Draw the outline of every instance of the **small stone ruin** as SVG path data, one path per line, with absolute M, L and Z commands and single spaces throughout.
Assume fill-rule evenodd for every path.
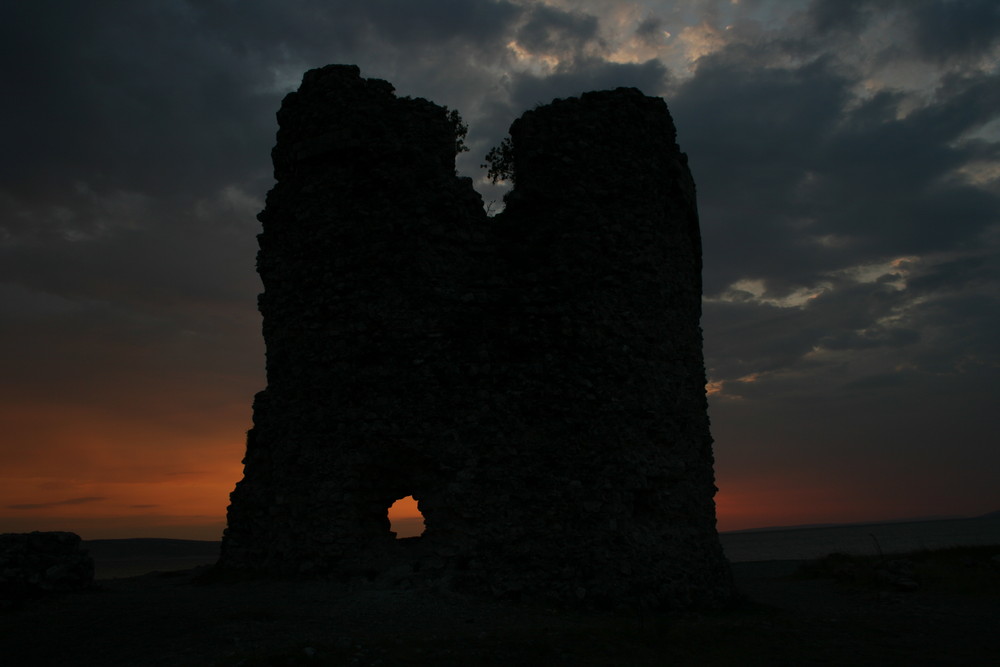
M 53 593 L 65 593 L 85 590 L 93 584 L 94 574 L 94 563 L 77 534 L 70 532 L 35 532 L 28 533 L 0 533 L 0 607 L 19 604 L 25 600 Z
M 244 476 L 231 496 L 219 568 L 283 575 L 320 575 L 410 584 L 416 578 L 470 593 L 610 606 L 677 608 L 718 605 L 732 597 L 732 581 L 715 529 L 713 464 L 699 323 L 701 299 L 701 247 L 694 184 L 664 100 L 628 88 L 588 93 L 529 110 L 510 127 L 515 185 L 501 214 L 489 218 L 471 180 L 455 174 L 456 124 L 446 109 L 426 100 L 397 97 L 387 81 L 363 78 L 355 66 L 332 65 L 307 72 L 298 91 L 286 95 L 278 115 L 279 132 L 272 153 L 276 183 L 266 199 L 257 268 L 265 289 L 259 298 L 267 356 L 267 388 L 255 396 L 253 428 L 248 432 Z M 427 527 L 420 538 L 394 540 L 385 511 L 397 498 L 416 497 Z

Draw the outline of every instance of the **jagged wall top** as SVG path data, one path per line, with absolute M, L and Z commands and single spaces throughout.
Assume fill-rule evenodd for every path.
M 669 156 L 679 151 L 672 119 L 662 98 L 645 96 L 639 89 L 621 87 L 613 90 L 587 92 L 578 97 L 555 100 L 550 104 L 525 112 L 509 129 L 516 148 L 518 186 L 542 187 L 554 177 L 561 183 L 578 183 L 584 177 L 602 174 L 605 180 L 589 191 L 601 195 L 623 186 L 629 191 L 648 189 L 652 181 L 661 182 L 662 170 L 638 168 L 656 164 L 638 165 L 634 162 L 640 156 L 645 159 Z M 557 196 L 566 192 L 553 187 L 548 195 Z M 587 179 L 587 186 L 595 185 Z
M 452 164 L 454 159 L 454 126 L 449 120 L 445 109 L 422 98 L 395 97 L 393 86 L 385 80 L 361 78 L 359 67 L 352 65 L 330 65 L 306 72 L 299 90 L 287 94 L 277 115 L 279 126 L 276 145 L 272 152 L 275 179 L 279 181 L 294 172 L 302 161 L 309 161 L 308 168 L 316 166 L 311 160 L 332 151 L 349 153 L 350 160 L 375 162 L 390 159 L 411 164 L 417 170 Z

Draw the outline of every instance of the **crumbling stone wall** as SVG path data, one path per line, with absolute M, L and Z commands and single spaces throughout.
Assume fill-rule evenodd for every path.
M 353 65 L 312 69 L 282 104 L 273 159 L 277 183 L 268 194 L 258 257 L 268 385 L 254 400 L 254 425 L 248 435 L 244 477 L 231 496 L 220 567 L 282 573 L 330 573 L 387 580 L 420 576 L 475 592 L 614 604 L 682 607 L 721 602 L 732 594 L 729 572 L 715 532 L 713 471 L 700 332 L 701 255 L 694 186 L 664 101 L 629 89 L 588 93 L 527 112 L 511 126 L 517 183 L 502 214 L 488 219 L 471 181 L 454 173 L 455 129 L 445 109 L 422 99 L 397 98 L 384 80 L 364 79 Z M 419 539 L 394 541 L 385 514 L 389 504 L 407 494 L 418 499 L 427 529 Z
M 77 533 L 57 531 L 45 532 L 35 531 L 30 533 L 0 533 L 0 611 L 10 608 L 15 608 L 25 600 L 54 593 L 66 593 L 85 590 L 93 586 L 94 564 Z

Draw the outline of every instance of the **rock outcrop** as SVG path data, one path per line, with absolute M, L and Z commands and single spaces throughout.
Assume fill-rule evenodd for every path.
M 258 270 L 265 288 L 259 300 L 267 352 L 267 388 L 256 396 L 243 477 L 232 494 L 219 567 L 277 573 L 324 573 L 385 579 L 420 576 L 479 593 L 627 606 L 684 607 L 720 603 L 732 595 L 730 575 L 715 532 L 713 469 L 700 332 L 701 254 L 694 185 L 665 103 L 631 88 L 589 93 L 528 111 L 510 127 L 517 183 L 502 214 L 488 219 L 470 180 L 455 174 L 456 127 L 447 110 L 422 99 L 397 98 L 386 81 L 361 78 L 356 66 L 330 66 L 306 72 L 301 87 L 283 101 L 273 157 L 276 181 L 262 213 Z M 419 501 L 427 529 L 417 540 L 393 540 L 385 513 L 393 501 L 411 494 Z
M 70 532 L 35 532 L 27 533 L 10 533 L 0 534 L 0 604 L 15 605 L 24 600 L 52 593 L 65 593 L 84 590 L 92 586 L 94 575 L 94 564 L 77 534 Z

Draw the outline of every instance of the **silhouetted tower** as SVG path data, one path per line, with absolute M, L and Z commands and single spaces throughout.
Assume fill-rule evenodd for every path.
M 273 157 L 276 181 L 262 213 L 258 269 L 265 287 L 260 302 L 267 353 L 268 388 L 256 396 L 243 478 L 232 494 L 220 566 L 269 572 L 320 572 L 372 577 L 429 577 L 469 591 L 633 605 L 682 606 L 717 603 L 731 596 L 730 576 L 715 530 L 713 470 L 700 331 L 701 255 L 694 186 L 664 101 L 630 89 L 588 93 L 527 112 L 511 126 L 517 183 L 502 214 L 488 220 L 471 182 L 454 174 L 455 126 L 445 109 L 422 99 L 396 98 L 388 82 L 362 79 L 354 66 L 329 66 L 306 73 L 299 91 L 284 98 Z M 396 541 L 389 531 L 386 508 L 406 494 L 417 498 L 427 526 L 422 538 Z

